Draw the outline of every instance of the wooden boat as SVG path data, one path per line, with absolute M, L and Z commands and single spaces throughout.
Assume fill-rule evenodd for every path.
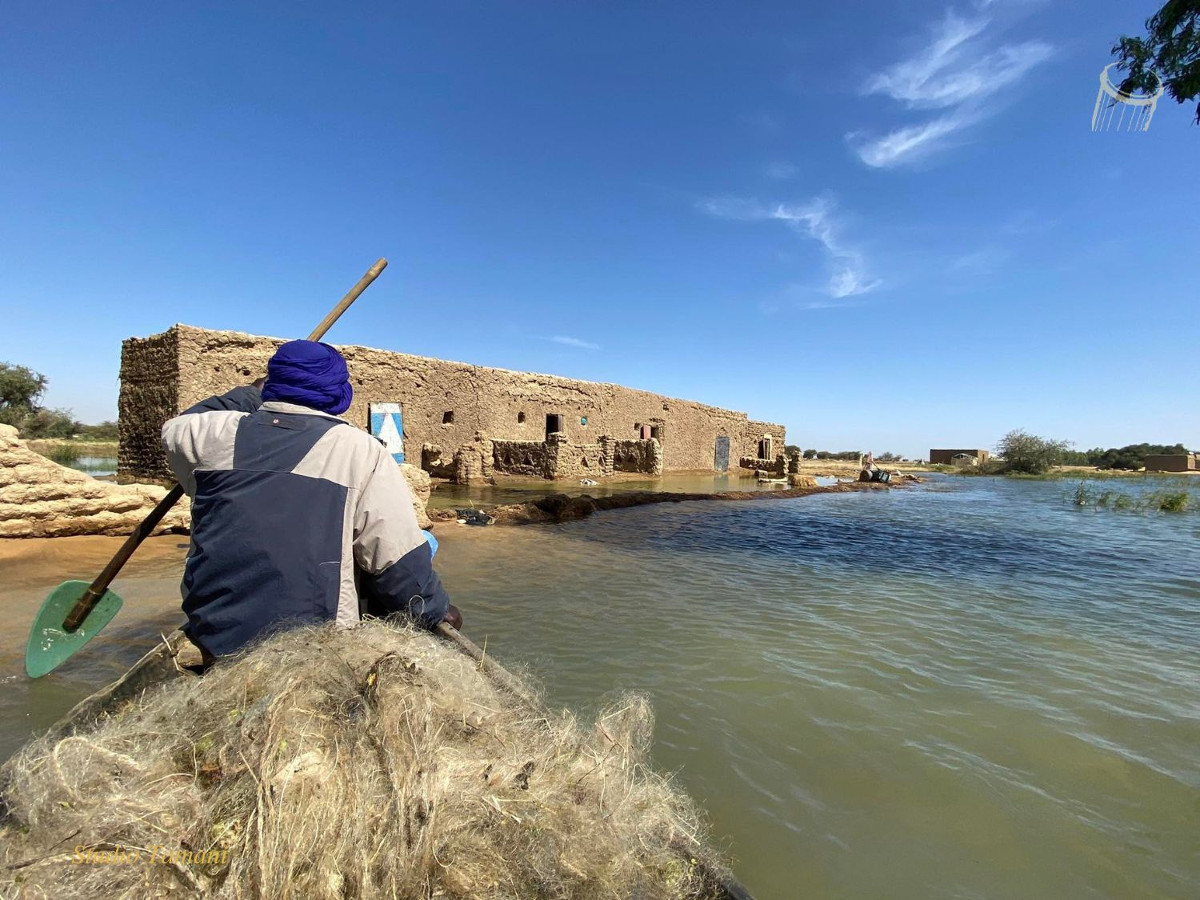
M 124 704 L 137 699 L 145 690 L 172 679 L 182 677 L 201 677 L 191 667 L 201 661 L 197 650 L 181 631 L 175 631 L 131 667 L 122 677 L 85 698 L 45 732 L 54 742 L 88 729 Z M 478 662 L 481 671 L 499 688 L 541 714 L 549 716 L 552 712 L 538 698 L 530 694 L 518 680 L 471 641 L 449 625 L 442 623 L 437 630 L 438 635 Z M 686 838 L 680 838 L 676 848 L 679 854 L 698 868 L 705 883 L 708 895 L 719 900 L 753 900 L 752 896 L 728 869 L 716 862 L 697 844 Z M 10 780 L 10 765 L 7 761 L 0 769 L 0 818 L 7 815 L 4 793 Z

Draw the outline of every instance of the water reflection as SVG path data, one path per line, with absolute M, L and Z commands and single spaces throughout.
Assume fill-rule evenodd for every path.
M 640 507 L 562 525 L 511 529 L 441 525 L 439 568 L 472 636 L 504 663 L 527 667 L 543 678 L 550 701 L 587 712 L 617 690 L 648 692 L 658 714 L 655 760 L 704 804 L 717 835 L 729 839 L 739 874 L 759 897 L 1185 897 L 1200 880 L 1196 835 L 1200 790 L 1200 534 L 1194 516 L 1140 515 L 1077 508 L 1064 500 L 1062 484 L 981 479 L 947 479 L 903 491 L 830 495 L 757 503 L 704 502 Z M 127 608 L 96 645 L 42 682 L 31 685 L 18 674 L 25 630 L 44 591 L 36 576 L 1 572 L 12 611 L 0 658 L 0 705 L 7 748 L 136 656 L 156 633 L 178 621 L 178 539 L 164 539 L 160 559 L 137 559 L 121 589 Z M 68 556 L 40 568 L 65 578 Z

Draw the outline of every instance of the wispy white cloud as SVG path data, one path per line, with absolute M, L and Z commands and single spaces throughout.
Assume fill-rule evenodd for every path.
M 930 43 L 918 53 L 870 77 L 863 88 L 865 94 L 887 96 L 910 109 L 947 110 L 945 114 L 926 122 L 897 128 L 880 137 L 869 137 L 858 131 L 846 137 L 863 162 L 872 167 L 888 167 L 917 160 L 947 145 L 952 134 L 986 117 L 983 101 L 1020 81 L 1036 66 L 1050 58 L 1054 50 L 1049 44 L 1034 40 L 996 47 L 989 45 L 986 33 L 991 20 L 978 15 L 968 18 L 950 12 L 934 30 Z
M 780 180 L 787 180 L 795 177 L 800 171 L 798 166 L 787 162 L 779 161 L 775 161 L 766 165 L 764 169 L 764 174 L 770 178 Z
M 548 339 L 553 342 L 568 346 L 590 350 L 600 350 L 600 345 L 574 337 L 557 335 Z
M 969 123 L 970 119 L 964 115 L 947 115 L 920 125 L 898 128 L 881 137 L 869 138 L 861 133 L 852 133 L 846 137 L 865 164 L 875 168 L 885 168 L 904 162 L 916 161 L 934 150 L 944 148 L 946 139 L 955 132 Z
M 838 299 L 864 294 L 877 288 L 883 283 L 880 279 L 869 277 L 865 260 L 861 252 L 845 243 L 832 201 L 826 197 L 820 197 L 799 205 L 779 204 L 768 206 L 743 198 L 720 198 L 704 200 L 699 205 L 702 210 L 717 217 L 741 221 L 779 221 L 804 236 L 820 243 L 828 256 L 832 272 L 825 292 L 831 297 Z

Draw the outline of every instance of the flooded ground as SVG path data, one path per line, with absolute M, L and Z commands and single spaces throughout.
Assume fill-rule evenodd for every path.
M 587 486 L 579 481 L 555 482 L 551 490 L 573 496 L 589 495 L 593 497 L 611 496 L 616 494 L 646 491 L 691 493 L 713 493 L 734 491 L 785 490 L 787 484 L 761 483 L 754 478 L 741 477 L 735 474 L 691 473 L 671 473 L 658 478 L 640 477 L 625 477 L 603 480 Z M 483 508 L 538 499 L 548 494 L 546 479 L 501 477 L 496 485 L 460 485 L 437 482 L 431 496 L 430 507 L 434 509 L 472 507 Z M 832 476 L 822 476 L 815 479 L 819 485 L 834 484 L 837 479 Z
M 527 667 L 545 681 L 549 701 L 586 712 L 617 690 L 648 692 L 659 716 L 654 758 L 707 808 L 715 833 L 727 838 L 739 875 L 759 898 L 1192 897 L 1200 872 L 1200 515 L 1077 507 L 1064 483 L 947 478 L 906 490 L 813 496 L 767 503 L 695 502 L 609 512 L 565 525 L 502 529 L 441 525 L 438 568 L 465 617 L 465 631 L 504 663 Z M 30 543 L 20 558 L 5 544 L 0 573 L 10 614 L 0 630 L 0 734 L 5 754 L 103 680 L 122 671 L 156 635 L 177 623 L 180 538 L 160 538 L 142 551 L 117 587 L 128 605 L 104 634 L 59 672 L 31 684 L 20 669 L 27 627 L 44 592 L 64 577 L 90 577 L 118 543 L 114 538 Z

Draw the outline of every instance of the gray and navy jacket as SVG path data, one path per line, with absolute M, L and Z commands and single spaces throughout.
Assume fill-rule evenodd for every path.
M 359 620 L 361 611 L 381 616 L 401 611 L 431 629 L 447 614 L 449 600 L 432 568 L 430 548 L 416 522 L 410 489 L 396 462 L 376 439 L 332 415 L 285 402 L 263 402 L 256 387 L 242 387 L 200 403 L 163 425 L 162 440 L 175 476 L 192 499 L 192 538 L 182 585 L 187 635 L 213 657 L 231 653 L 259 637 L 294 625 L 330 621 L 349 626 Z

